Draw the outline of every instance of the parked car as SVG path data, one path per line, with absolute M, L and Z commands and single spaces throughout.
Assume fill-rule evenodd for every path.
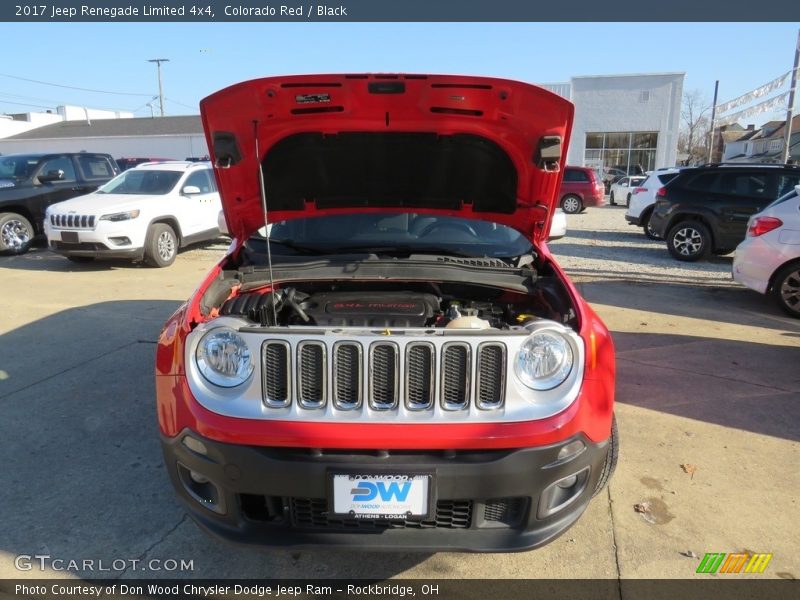
M 624 177 L 636 175 L 643 175 L 644 171 L 641 166 L 637 164 L 631 165 L 616 165 L 609 167 L 603 169 L 603 184 L 605 187 L 605 192 L 609 193 L 612 185 Z
M 120 169 L 121 172 L 147 162 L 156 162 L 171 161 L 175 159 L 159 158 L 154 158 L 131 157 L 127 158 L 117 158 L 116 162 Z
M 549 235 L 547 240 L 556 240 L 565 237 L 567 233 L 567 222 L 566 215 L 561 208 L 557 208 L 554 212 Z
M 21 254 L 28 250 L 36 235 L 43 233 L 44 211 L 52 204 L 91 192 L 119 173 L 118 167 L 110 155 L 93 153 L 41 153 L 37 154 L 14 154 L 0 156 L 0 253 Z
M 625 176 L 620 179 L 611 185 L 610 192 L 610 204 L 615 206 L 617 200 L 624 199 L 624 203 L 629 206 L 633 190 L 637 188 L 640 184 L 644 182 L 646 178 L 645 176 Z
M 772 294 L 779 307 L 792 317 L 800 318 L 800 184 L 790 192 L 782 196 L 762 211 L 749 218 L 746 239 L 736 248 L 733 266 L 733 278 L 738 282 L 762 294 Z
M 642 183 L 632 190 L 625 217 L 629 224 L 642 227 L 645 235 L 649 238 L 655 240 L 663 239 L 650 227 L 650 219 L 655 203 L 655 193 L 678 175 L 681 169 L 677 168 L 672 168 L 651 172 Z
M 215 238 L 219 235 L 218 220 L 221 205 L 213 172 L 209 163 L 172 162 L 145 163 L 123 173 L 91 194 L 56 204 L 47 210 L 45 227 L 50 249 L 65 256 L 73 262 L 87 262 L 99 258 L 128 258 L 136 261 L 141 260 L 154 267 L 166 267 L 174 262 L 179 248 L 197 242 Z
M 559 205 L 566 214 L 575 214 L 581 212 L 588 206 L 601 206 L 604 202 L 604 189 L 594 170 L 586 167 L 565 166 L 559 197 Z
M 732 164 L 728 165 L 712 165 L 683 171 L 669 183 L 656 192 L 656 202 L 650 221 L 653 231 L 666 239 L 668 250 L 673 257 L 682 261 L 697 261 L 711 252 L 718 254 L 729 254 L 745 237 L 749 217 L 763 209 L 776 198 L 800 183 L 800 167 L 792 165 L 778 165 L 758 164 L 750 165 Z
M 614 471 L 619 438 L 613 421 L 614 353 L 610 333 L 571 283 L 547 248 L 545 222 L 558 202 L 559 164 L 565 160 L 573 110 L 569 101 L 537 87 L 513 81 L 468 76 L 305 76 L 258 79 L 229 87 L 202 100 L 201 112 L 234 245 L 192 296 L 168 321 L 158 341 L 156 360 L 157 411 L 166 468 L 178 496 L 192 518 L 213 535 L 246 545 L 368 547 L 396 550 L 519 550 L 547 544 L 574 523 Z M 241 115 L 272 115 L 255 125 Z M 269 221 L 269 234 L 253 237 Z

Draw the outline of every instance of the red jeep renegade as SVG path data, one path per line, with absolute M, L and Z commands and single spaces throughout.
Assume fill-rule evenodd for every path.
M 571 526 L 610 477 L 616 462 L 618 444 L 614 418 L 614 351 L 609 332 L 556 263 L 545 242 L 561 184 L 574 105 L 551 92 L 520 82 L 478 77 L 410 75 L 323 75 L 266 78 L 234 85 L 203 99 L 200 109 L 233 244 L 227 254 L 163 328 L 155 360 L 158 415 L 166 466 L 178 495 L 200 527 L 221 538 L 250 545 L 368 547 L 392 549 L 490 551 L 522 550 L 548 543 Z

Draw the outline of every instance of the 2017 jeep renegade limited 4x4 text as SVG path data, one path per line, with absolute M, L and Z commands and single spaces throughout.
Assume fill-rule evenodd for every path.
M 609 332 L 555 262 L 545 242 L 556 205 L 573 115 L 573 104 L 546 90 L 514 81 L 458 76 L 321 76 L 272 77 L 235 85 L 204 99 L 200 108 L 233 245 L 188 302 L 169 319 L 159 339 L 156 363 L 157 408 L 166 465 L 177 493 L 196 522 L 215 536 L 249 545 L 373 547 L 428 550 L 522 550 L 547 543 L 571 526 L 612 474 L 618 453 L 614 415 L 614 352 Z

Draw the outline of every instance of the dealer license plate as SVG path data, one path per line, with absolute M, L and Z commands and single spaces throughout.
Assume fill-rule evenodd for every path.
M 341 515 L 347 515 L 357 518 L 405 518 L 411 516 L 428 516 L 429 510 L 430 475 L 412 475 L 332 474 L 333 513 Z
M 61 241 L 65 243 L 70 243 L 75 244 L 79 243 L 79 236 L 78 232 L 73 232 L 65 231 L 61 233 Z

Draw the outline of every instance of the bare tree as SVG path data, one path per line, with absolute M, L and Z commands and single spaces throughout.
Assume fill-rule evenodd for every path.
M 678 140 L 678 151 L 689 156 L 685 164 L 699 164 L 704 162 L 707 156 L 710 131 L 710 115 L 712 107 L 710 103 L 699 90 L 684 91 L 681 113 L 681 128 Z

